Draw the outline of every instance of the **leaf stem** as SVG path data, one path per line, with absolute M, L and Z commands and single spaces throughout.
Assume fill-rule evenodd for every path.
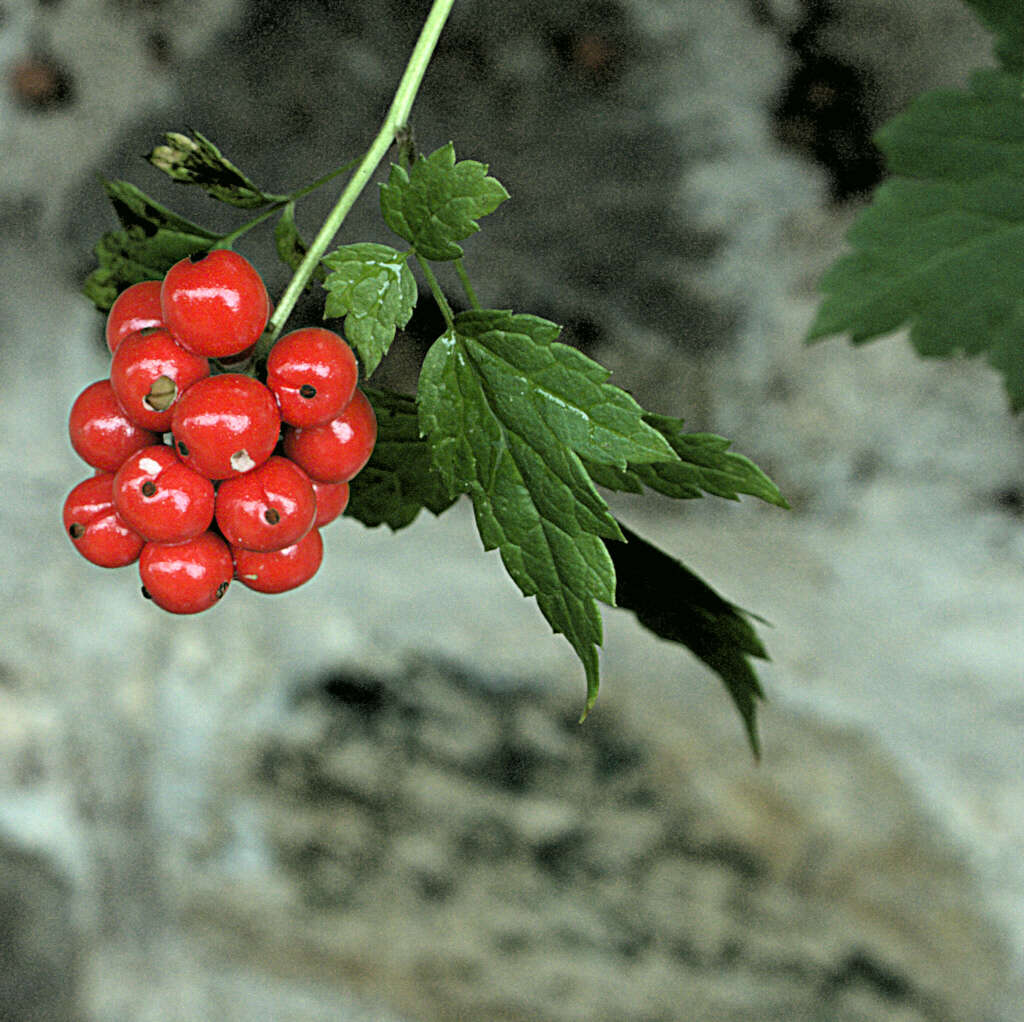
M 287 196 L 284 196 L 281 203 L 282 205 L 289 201 L 294 201 L 307 195 L 324 185 L 343 173 L 352 169 L 360 162 L 360 157 L 356 158 L 337 168 L 336 168 L 310 184 L 291 193 Z
M 329 245 L 349 212 L 393 142 L 399 129 L 404 126 L 443 27 L 455 0 L 434 0 L 421 32 L 396 91 L 392 104 L 376 137 L 342 192 L 277 304 L 267 329 L 258 343 L 255 355 L 257 359 L 266 356 Z
M 464 266 L 463 260 L 461 258 L 454 261 L 456 271 L 459 277 L 468 300 L 471 306 L 474 310 L 480 310 L 481 306 L 474 290 L 471 284 Z
M 454 314 L 444 294 L 436 277 L 430 267 L 428 261 L 416 255 L 416 259 L 427 281 L 433 296 L 440 310 L 449 330 L 454 330 Z

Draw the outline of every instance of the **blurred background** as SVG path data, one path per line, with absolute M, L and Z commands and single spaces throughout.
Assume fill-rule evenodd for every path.
M 900 336 L 856 350 L 839 341 L 804 347 L 818 279 L 882 171 L 870 134 L 921 89 L 962 84 L 971 68 L 989 63 L 989 40 L 955 0 L 565 0 L 457 0 L 412 115 L 424 152 L 452 140 L 460 157 L 484 160 L 513 196 L 466 245 L 468 265 L 483 303 L 548 316 L 646 406 L 729 437 L 778 481 L 793 511 L 722 501 L 614 501 L 623 520 L 698 571 L 727 598 L 767 618 L 762 763 L 754 764 L 719 681 L 681 649 L 658 642 L 629 616 L 607 610 L 602 697 L 582 728 L 583 677 L 574 656 L 481 548 L 465 504 L 394 535 L 343 520 L 327 529 L 325 564 L 314 581 L 288 597 L 262 598 L 239 587 L 201 619 L 174 619 L 140 598 L 134 569 L 105 572 L 81 560 L 60 533 L 60 504 L 87 471 L 66 442 L 67 409 L 82 388 L 107 374 L 100 315 L 77 293 L 100 234 L 115 224 L 96 177 L 126 177 L 187 216 L 226 230 L 232 215 L 164 179 L 141 158 L 167 130 L 199 129 L 267 190 L 287 191 L 362 153 L 385 111 L 429 4 L 416 0 L 0 0 L 0 899 L 0 1021 L 13 1022 L 573 1020 L 659 1022 L 1017 1022 L 1024 999 L 1024 625 L 1024 476 L 1020 433 L 995 374 L 974 363 L 923 364 Z M 379 378 L 407 389 L 439 322 L 424 300 Z M 369 188 L 338 242 L 390 240 Z M 285 281 L 266 234 L 240 244 L 278 294 Z M 310 237 L 334 198 L 329 188 L 299 206 L 299 228 Z

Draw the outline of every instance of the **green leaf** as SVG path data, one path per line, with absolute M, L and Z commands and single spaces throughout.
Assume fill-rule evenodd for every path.
M 146 157 L 151 164 L 179 183 L 197 185 L 218 201 L 240 208 L 255 208 L 269 204 L 281 197 L 265 193 L 221 153 L 211 141 L 197 131 L 192 131 L 191 136 L 175 132 L 164 134 L 164 143 L 154 148 Z
M 377 418 L 378 436 L 370 461 L 350 483 L 350 498 L 346 514 L 371 527 L 387 524 L 394 532 L 409 525 L 423 507 L 438 516 L 455 502 L 433 464 L 428 444 L 420 435 L 417 407 L 414 397 L 376 388 L 362 387 L 363 391 L 370 400 Z
M 373 373 L 394 339 L 396 328 L 405 326 L 411 316 L 418 294 L 415 280 L 407 265 L 405 255 L 388 246 L 370 243 L 361 243 L 342 247 L 324 257 L 323 261 L 332 271 L 323 283 L 328 293 L 323 318 L 345 318 L 345 339 L 358 350 L 366 377 Z
M 910 324 L 910 340 L 922 356 L 982 355 L 1002 374 L 1014 411 L 1024 408 L 1024 234 L 1024 106 L 1019 78 L 993 69 L 974 75 L 969 90 L 928 92 L 882 129 L 877 139 L 895 176 L 879 188 L 873 202 L 857 219 L 847 237 L 852 249 L 828 270 L 820 285 L 826 295 L 809 333 L 809 340 L 845 332 L 858 344 Z
M 381 206 L 385 221 L 393 231 L 412 244 L 421 257 L 431 260 L 454 260 L 462 257 L 463 249 L 457 243 L 479 230 L 477 218 L 492 212 L 509 197 L 504 187 L 494 178 L 487 176 L 488 165 L 470 160 L 455 162 L 454 146 L 449 143 L 428 157 L 418 156 L 409 171 L 393 164 L 388 182 L 381 186 Z
M 151 235 L 158 229 L 166 229 L 175 233 L 204 238 L 214 241 L 218 239 L 217 235 L 171 211 L 128 181 L 100 179 L 122 225 L 126 228 L 140 227 L 146 235 Z
M 284 207 L 274 229 L 275 248 L 280 260 L 293 271 L 297 270 L 306 255 L 307 247 L 300 237 L 294 218 L 295 210 L 295 202 L 288 202 Z M 321 264 L 314 268 L 311 279 L 322 283 L 326 277 L 326 272 Z
M 997 57 L 1005 69 L 1019 74 L 1024 68 L 1024 6 L 1020 0 L 965 0 L 966 5 L 971 8 L 984 24 L 997 35 L 995 48 Z
M 119 293 L 130 285 L 141 281 L 161 279 L 175 263 L 192 254 L 209 250 L 212 244 L 210 237 L 202 237 L 161 228 L 150 234 L 138 225 L 118 231 L 104 234 L 94 250 L 99 264 L 83 284 L 83 293 L 102 311 L 107 312 Z
M 764 699 L 764 693 L 749 658 L 768 659 L 766 651 L 748 619 L 751 615 L 727 601 L 684 565 L 620 524 L 626 542 L 606 541 L 616 572 L 616 601 L 619 607 L 633 612 L 642 625 L 660 637 L 683 645 L 720 676 L 741 715 L 753 753 L 759 759 L 760 749 L 756 718 L 757 702 Z
M 678 456 L 676 461 L 631 465 L 625 470 L 586 463 L 587 471 L 597 484 L 612 490 L 640 493 L 644 486 L 676 499 L 700 498 L 706 493 L 737 501 L 740 494 L 748 494 L 783 508 L 789 507 L 776 486 L 762 470 L 746 457 L 729 451 L 731 441 L 712 434 L 682 432 L 683 420 L 646 412 L 644 421 L 659 431 L 666 439 Z
M 419 397 L 421 432 L 428 438 L 434 462 L 452 494 L 469 493 L 485 550 L 498 549 L 505 567 L 524 595 L 533 596 L 555 632 L 565 635 L 584 665 L 587 678 L 587 711 L 596 699 L 599 683 L 597 648 L 603 638 L 598 602 L 615 603 L 615 572 L 604 539 L 621 539 L 618 526 L 587 474 L 580 457 L 612 466 L 672 459 L 672 449 L 662 436 L 643 421 L 641 408 L 624 392 L 606 383 L 608 372 L 578 352 L 555 341 L 560 328 L 541 318 L 491 310 L 463 313 L 429 351 L 421 371 Z

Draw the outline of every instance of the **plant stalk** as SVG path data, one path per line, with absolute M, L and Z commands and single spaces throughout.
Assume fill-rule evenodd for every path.
M 313 241 L 300 265 L 281 297 L 254 354 L 256 359 L 265 358 L 313 273 L 351 208 L 369 181 L 393 142 L 398 131 L 405 126 L 413 103 L 443 27 L 455 0 L 435 0 L 432 6 L 396 91 L 393 101 L 376 137 Z

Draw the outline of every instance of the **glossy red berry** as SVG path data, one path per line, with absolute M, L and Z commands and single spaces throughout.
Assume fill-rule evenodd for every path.
M 248 376 L 228 373 L 201 380 L 190 387 L 174 408 L 171 424 L 177 450 L 184 462 L 202 475 L 215 480 L 227 479 L 252 470 L 270 458 L 279 438 L 280 418 L 276 401 L 271 393 L 264 385 Z
M 117 512 L 112 497 L 113 476 L 108 473 L 100 473 L 88 478 L 73 488 L 66 498 L 63 509 L 64 528 L 76 548 L 86 559 L 99 566 L 109 568 L 121 567 L 132 563 L 138 559 L 144 545 L 143 538 L 130 529 Z
M 302 585 L 314 576 L 322 561 L 323 545 L 319 530 L 312 529 L 296 544 L 274 552 L 256 552 L 237 547 L 231 547 L 235 565 L 235 577 L 250 589 L 265 593 L 280 593 Z
M 348 405 L 341 415 L 320 426 L 308 428 L 284 427 L 284 453 L 304 469 L 314 481 L 334 483 L 348 481 L 358 473 L 370 458 L 376 439 L 376 420 L 371 404 L 358 388 Z
M 192 538 L 209 529 L 214 516 L 215 492 L 211 481 L 185 465 L 170 446 L 154 445 L 143 449 L 130 457 L 116 473 L 113 484 L 113 498 L 118 511 L 125 522 L 148 541 L 175 543 Z
M 115 472 L 128 457 L 136 451 L 161 441 L 159 434 L 136 425 L 126 416 L 115 395 L 109 380 L 105 378 L 90 385 L 76 398 L 69 415 L 69 433 L 72 446 L 76 453 L 92 467 L 111 473 Z
M 332 484 L 313 481 L 312 485 L 316 494 L 317 510 L 314 527 L 318 529 L 339 517 L 347 507 L 350 495 L 350 487 L 348 482 Z
M 185 348 L 205 357 L 221 358 L 236 355 L 254 344 L 263 332 L 269 317 L 269 298 L 260 275 L 248 260 L 231 250 L 219 249 L 203 254 L 187 257 L 174 265 L 166 274 L 161 288 L 161 306 L 164 323 Z
M 110 381 L 118 401 L 130 420 L 143 428 L 162 433 L 170 430 L 173 408 L 185 390 L 199 380 L 209 376 L 210 370 L 208 360 L 183 349 L 164 328 L 152 328 L 128 335 L 120 343 L 112 358 Z
M 144 594 L 163 609 L 176 614 L 193 614 L 208 609 L 224 595 L 233 576 L 233 563 L 229 547 L 220 537 L 211 532 L 204 532 L 182 543 L 146 543 L 138 561 Z
M 337 333 L 318 327 L 308 327 L 291 332 L 278 340 L 267 358 L 267 385 L 276 396 L 280 406 L 282 422 L 299 427 L 310 427 L 322 424 L 341 414 L 353 396 L 357 384 L 358 368 L 354 352 Z
M 151 327 L 163 325 L 160 297 L 161 281 L 146 281 L 129 286 L 116 298 L 108 314 L 105 329 L 105 335 L 109 351 L 114 352 L 125 337 L 132 333 Z
M 241 476 L 223 481 L 218 487 L 215 514 L 219 530 L 231 545 L 262 552 L 278 550 L 296 543 L 312 528 L 316 515 L 316 499 L 312 484 L 307 475 L 290 460 L 279 456 L 272 456 L 263 465 Z

